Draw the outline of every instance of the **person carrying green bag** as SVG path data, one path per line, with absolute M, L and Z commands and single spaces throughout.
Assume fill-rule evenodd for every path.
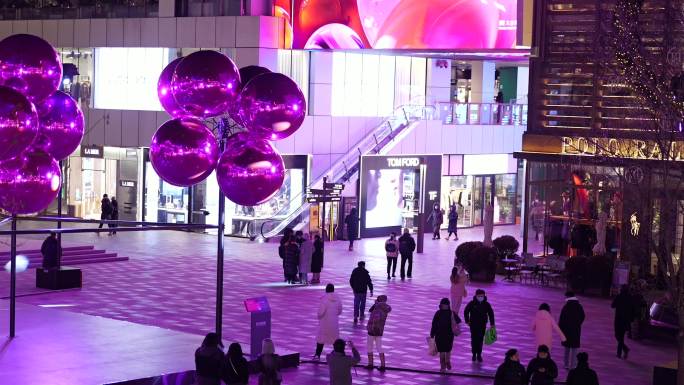
M 475 297 L 469 302 L 464 311 L 464 316 L 466 324 L 470 326 L 471 337 L 472 361 L 482 362 L 482 348 L 487 328 L 487 320 L 493 330 L 495 326 L 494 312 L 485 295 L 485 291 L 481 289 L 477 289 Z
M 496 328 L 493 326 L 486 330 L 484 338 L 484 344 L 487 345 L 492 345 L 497 339 L 497 335 Z

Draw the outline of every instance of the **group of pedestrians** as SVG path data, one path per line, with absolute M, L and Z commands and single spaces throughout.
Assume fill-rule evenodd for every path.
M 441 239 L 441 227 L 444 222 L 444 218 L 445 214 L 444 210 L 440 208 L 438 203 L 435 203 L 432 211 L 428 217 L 427 221 L 432 226 L 433 232 L 433 240 Z M 458 209 L 456 204 L 452 204 L 449 208 L 449 211 L 447 215 L 447 230 L 448 234 L 445 240 L 449 240 L 452 234 L 454 235 L 454 240 L 458 241 Z
M 400 279 L 405 281 L 405 278 L 412 278 L 413 264 L 413 254 L 416 248 L 416 244 L 415 240 L 411 235 L 409 229 L 405 228 L 402 235 L 397 240 L 396 233 L 392 232 L 386 241 L 384 246 L 387 259 L 387 279 L 390 280 L 396 277 L 397 264 L 399 256 L 401 256 Z
M 108 194 L 104 194 L 101 203 L 101 214 L 100 218 L 102 221 L 109 220 L 119 220 L 119 215 L 118 202 L 113 195 L 110 200 Z M 108 232 L 108 236 L 116 235 L 116 230 L 117 225 L 113 224 L 108 224 L 109 229 L 115 229 Z M 103 228 L 104 222 L 100 222 L 98 229 Z M 97 234 L 100 235 L 99 231 Z
M 315 235 L 312 241 L 310 234 L 299 231 L 295 232 L 288 228 L 281 239 L 278 252 L 283 264 L 283 272 L 285 281 L 290 284 L 299 283 L 307 284 L 311 283 L 315 284 L 320 282 L 320 275 L 323 265 L 323 241 L 319 235 Z M 312 278 L 309 282 L 309 273 L 312 273 Z

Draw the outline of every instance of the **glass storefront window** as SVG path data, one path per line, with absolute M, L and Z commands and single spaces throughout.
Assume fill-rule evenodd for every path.
M 57 49 L 63 64 L 63 75 L 62 82 L 59 88 L 62 91 L 70 95 L 80 103 L 82 107 L 89 107 L 91 104 L 92 86 L 94 62 L 92 49 L 61 48 Z
M 503 175 L 495 175 L 495 182 L 494 213 L 494 220 L 495 224 L 515 223 L 516 192 L 516 188 L 515 184 L 516 178 L 515 174 L 507 174 Z
M 116 194 L 117 178 L 117 160 L 111 159 L 83 158 L 79 156 L 73 156 L 69 158 L 68 165 L 67 206 L 69 206 L 68 211 L 77 217 L 87 219 L 100 219 L 101 210 L 100 203 L 104 193 L 111 196 Z
M 484 175 L 446 176 L 442 178 L 442 206 L 446 212 L 451 204 L 457 204 L 459 216 L 458 227 L 469 227 L 482 225 L 483 213 L 485 202 L 494 202 L 494 224 L 506 224 L 515 223 L 518 197 L 517 191 L 516 174 L 498 174 L 496 175 Z M 443 227 L 447 228 L 446 220 Z

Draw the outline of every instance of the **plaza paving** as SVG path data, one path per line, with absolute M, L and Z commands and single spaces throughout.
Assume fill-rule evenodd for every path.
M 214 328 L 215 237 L 185 232 L 121 233 L 114 237 L 87 234 L 64 240 L 66 244 L 91 244 L 130 257 L 131 261 L 82 266 L 85 286 L 81 290 L 21 296 L 18 301 L 25 304 L 62 306 L 63 310 L 156 326 L 201 335 Z M 388 354 L 388 366 L 427 370 L 439 370 L 438 360 L 426 354 L 425 337 L 429 332 L 431 319 L 440 299 L 449 295 L 449 275 L 455 248 L 461 242 L 428 239 L 423 253 L 415 256 L 413 279 L 404 281 L 386 279 L 383 239 L 360 240 L 354 252 L 348 252 L 344 242 L 327 243 L 322 283 L 335 283 L 345 306 L 341 321 L 341 337 L 354 340 L 365 358 L 365 327 L 352 324 L 352 293 L 348 285 L 349 274 L 358 260 L 365 260 L 374 280 L 376 295 L 387 294 L 393 310 L 388 319 L 384 341 Z M 249 341 L 249 316 L 242 303 L 244 298 L 267 295 L 273 310 L 273 338 L 278 346 L 301 352 L 304 360 L 313 354 L 317 326 L 316 309 L 324 286 L 288 286 L 282 282 L 282 271 L 276 243 L 256 243 L 240 239 L 226 238 L 224 329 L 225 340 Z M 494 345 L 485 347 L 483 364 L 471 364 L 468 331 L 457 339 L 454 350 L 454 370 L 459 373 L 491 375 L 509 347 L 518 348 L 525 363 L 534 356 L 535 348 L 530 323 L 540 302 L 548 302 L 556 318 L 563 303 L 563 290 L 502 282 L 500 276 L 494 284 L 471 284 L 468 289 L 472 294 L 477 286 L 486 289 L 496 314 L 499 339 Z M 601 384 L 650 384 L 653 365 L 674 360 L 675 347 L 661 341 L 628 341 L 632 351 L 628 361 L 617 360 L 612 329 L 612 313 L 609 299 L 585 297 L 581 299 L 587 313 L 583 334 L 583 350 L 589 352 L 592 365 L 599 373 Z M 490 384 L 493 380 L 388 371 L 384 374 L 357 369 L 355 384 Z M 304 363 L 300 368 L 285 374 L 286 384 L 327 384 L 327 367 Z M 32 272 L 20 274 L 18 288 L 20 294 L 36 293 Z M 516 226 L 495 227 L 495 236 L 504 234 L 519 235 L 520 229 Z M 461 240 L 480 239 L 481 229 L 461 230 Z M 562 348 L 557 337 L 551 350 L 562 368 Z M 0 290 L 7 294 L 8 274 L 0 275 Z M 565 379 L 566 371 L 561 369 L 560 381 Z

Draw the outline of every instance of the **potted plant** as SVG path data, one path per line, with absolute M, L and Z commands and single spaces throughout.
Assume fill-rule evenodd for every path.
M 483 243 L 479 241 L 470 241 L 468 242 L 463 242 L 456 248 L 455 253 L 455 260 L 454 262 L 458 261 L 464 265 L 466 265 L 466 261 L 472 252 L 479 247 L 483 246 Z
M 508 235 L 503 235 L 493 240 L 493 245 L 496 250 L 497 257 L 497 274 L 505 274 L 504 265 L 500 260 L 512 258 L 516 255 L 519 247 L 519 243 L 515 237 Z
M 485 282 L 493 282 L 495 278 L 497 254 L 494 247 L 482 246 L 473 250 L 468 257 L 466 267 L 470 274 L 472 281 Z

